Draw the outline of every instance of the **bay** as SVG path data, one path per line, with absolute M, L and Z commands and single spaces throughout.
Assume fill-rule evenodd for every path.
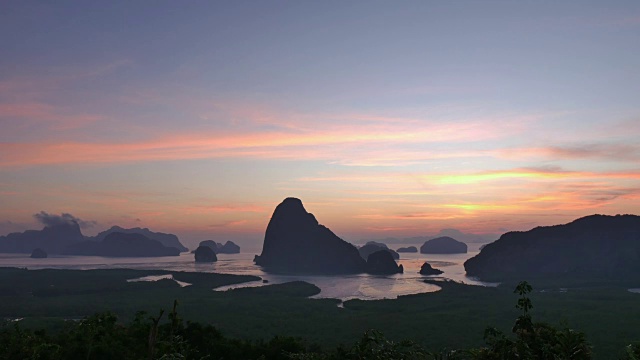
M 211 272 L 244 275 L 253 275 L 261 277 L 262 281 L 244 283 L 215 289 L 217 291 L 225 291 L 233 288 L 261 286 L 296 281 L 306 281 L 319 287 L 321 292 L 313 298 L 336 298 L 344 301 L 352 299 L 372 300 L 381 299 L 392 299 L 405 295 L 437 291 L 441 288 L 435 284 L 425 283 L 425 279 L 451 280 L 472 285 L 487 286 L 494 286 L 498 284 L 482 282 L 466 276 L 463 265 L 464 261 L 478 253 L 478 249 L 471 248 L 471 252 L 464 254 L 435 254 L 401 253 L 398 263 L 403 265 L 405 273 L 385 276 L 365 274 L 323 276 L 317 275 L 284 275 L 267 273 L 253 263 L 253 258 L 256 252 L 245 252 L 238 254 L 219 254 L 217 262 L 210 264 L 196 264 L 192 253 L 184 253 L 176 257 L 134 258 L 115 258 L 84 256 L 61 256 L 53 255 L 44 259 L 32 259 L 26 254 L 0 254 L 0 266 L 33 269 L 42 269 L 49 268 L 82 270 L 95 269 L 121 268 L 147 270 L 160 270 L 198 272 Z M 445 273 L 438 276 L 423 276 L 418 273 L 425 260 Z

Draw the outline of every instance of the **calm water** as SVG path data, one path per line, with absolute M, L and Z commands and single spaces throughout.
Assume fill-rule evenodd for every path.
M 145 258 L 112 258 L 81 256 L 54 256 L 44 259 L 32 259 L 26 254 L 0 254 L 0 266 L 34 269 L 52 268 L 85 270 L 90 269 L 122 268 L 137 269 L 158 269 L 175 271 L 208 272 L 249 275 L 256 275 L 272 284 L 300 280 L 312 283 L 322 290 L 315 298 L 335 298 L 343 300 L 356 299 L 370 300 L 387 298 L 392 299 L 402 295 L 438 291 L 438 286 L 424 283 L 422 280 L 429 277 L 417 274 L 424 261 L 428 261 L 433 267 L 441 269 L 444 273 L 436 278 L 444 278 L 475 285 L 492 286 L 497 284 L 480 282 L 465 276 L 463 262 L 478 253 L 477 246 L 470 245 L 471 252 L 464 254 L 442 255 L 433 255 L 409 253 L 402 253 L 399 261 L 404 267 L 404 274 L 385 276 L 363 274 L 335 276 L 309 276 L 277 275 L 265 273 L 252 262 L 255 253 L 223 254 L 218 255 L 218 262 L 211 264 L 195 264 L 193 254 L 184 253 L 177 257 Z M 231 288 L 266 285 L 258 281 L 215 289 L 221 291 Z

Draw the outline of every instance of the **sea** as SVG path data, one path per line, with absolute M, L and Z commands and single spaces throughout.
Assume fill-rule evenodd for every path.
M 475 286 L 497 286 L 497 283 L 484 282 L 466 276 L 463 265 L 464 261 L 478 254 L 480 244 L 470 244 L 468 254 L 435 254 L 401 253 L 398 263 L 404 266 L 404 274 L 384 275 L 356 274 L 352 275 L 285 275 L 268 273 L 253 263 L 253 257 L 261 251 L 248 251 L 237 254 L 218 254 L 218 261 L 211 264 L 195 263 L 193 253 L 183 253 L 179 256 L 147 258 L 115 258 L 88 256 L 71 256 L 53 255 L 43 259 L 31 259 L 28 254 L 0 254 L 0 267 L 15 267 L 31 269 L 70 269 L 79 270 L 121 268 L 147 270 L 160 270 L 251 275 L 259 276 L 262 280 L 217 288 L 213 291 L 225 291 L 233 288 L 262 286 L 297 281 L 303 281 L 316 285 L 321 291 L 312 298 L 334 298 L 344 301 L 354 299 L 370 300 L 387 299 L 394 299 L 399 296 L 439 291 L 440 287 L 434 284 L 424 282 L 425 279 L 450 280 Z M 419 274 L 420 268 L 425 261 L 444 272 L 437 276 L 424 276 Z M 149 277 L 147 278 L 130 280 L 156 280 L 160 277 Z M 180 283 L 184 286 L 189 284 Z

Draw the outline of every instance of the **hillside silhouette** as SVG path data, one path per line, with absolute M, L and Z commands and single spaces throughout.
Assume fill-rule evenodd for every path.
M 467 274 L 488 280 L 501 280 L 519 278 L 533 278 L 547 276 L 613 278 L 621 279 L 640 278 L 640 216 L 630 215 L 607 216 L 603 215 L 591 215 L 563 225 L 538 227 L 524 232 L 507 232 L 496 241 L 485 246 L 479 254 L 464 263 Z

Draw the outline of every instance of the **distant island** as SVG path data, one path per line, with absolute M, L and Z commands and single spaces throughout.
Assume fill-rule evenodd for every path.
M 425 254 L 448 254 L 463 253 L 467 253 L 467 245 L 450 237 L 444 236 L 446 237 L 440 237 L 426 241 L 420 248 L 420 253 Z
M 374 257 L 375 265 L 367 266 L 367 262 L 363 259 L 355 246 L 341 239 L 325 226 L 319 224 L 314 215 L 306 211 L 300 199 L 294 198 L 287 198 L 277 206 L 266 229 L 262 253 L 254 257 L 254 262 L 270 272 L 323 274 L 340 274 L 363 273 L 370 269 L 386 271 L 393 267 L 393 271 L 398 272 L 398 267 L 390 253 L 383 251 L 387 255 L 378 255 Z
M 204 240 L 199 243 L 199 246 L 204 246 L 208 247 L 213 250 L 217 254 L 235 254 L 240 253 L 240 246 L 231 241 L 228 241 L 224 244 L 216 242 L 212 240 Z
M 173 234 L 158 232 L 154 232 L 147 228 L 141 228 L 137 227 L 128 229 L 117 226 L 112 226 L 111 228 L 100 233 L 93 237 L 86 237 L 86 240 L 95 241 L 102 241 L 110 234 L 115 232 L 122 233 L 134 233 L 143 235 L 148 238 L 158 241 L 163 245 L 167 247 L 172 247 L 177 249 L 181 252 L 185 252 L 189 250 L 182 244 L 177 236 Z
M 397 265 L 393 258 L 392 254 L 387 250 L 379 250 L 370 254 L 367 259 L 366 268 L 366 272 L 370 274 L 383 275 L 387 275 L 399 273 L 403 273 L 403 265 Z
M 41 230 L 29 230 L 19 233 L 12 233 L 5 236 L 0 236 L 0 253 L 19 253 L 30 254 L 36 249 L 40 249 L 49 254 L 61 254 L 68 246 L 85 241 L 85 239 L 80 230 L 79 224 L 72 220 L 48 224 Z
M 385 244 L 376 242 L 370 241 L 363 246 L 357 249 L 363 259 L 367 260 L 370 255 L 375 252 L 382 250 L 390 253 L 394 260 L 399 260 L 400 256 L 397 252 L 388 248 Z
M 209 263 L 216 262 L 217 258 L 216 254 L 212 248 L 208 246 L 204 245 L 200 245 L 194 252 L 194 254 L 195 262 L 200 263 Z
M 443 273 L 444 272 L 440 270 L 432 267 L 429 263 L 425 262 L 421 267 L 420 271 L 418 272 L 422 275 L 439 275 Z
M 173 234 L 156 233 L 142 228 L 125 229 L 115 226 L 93 237 L 86 237 L 82 234 L 78 220 L 69 214 L 53 215 L 42 212 L 33 216 L 42 221 L 45 226 L 42 230 L 31 230 L 0 236 L 0 253 L 19 253 L 30 254 L 35 258 L 44 258 L 51 254 L 64 255 L 99 256 L 118 257 L 133 257 L 178 256 L 182 249 L 187 250 Z
M 538 227 L 525 232 L 507 232 L 496 241 L 485 246 L 478 255 L 468 260 L 464 264 L 467 275 L 490 281 L 499 281 L 511 279 L 532 279 L 538 277 L 550 277 L 614 278 L 618 279 L 633 278 L 640 278 L 640 216 L 632 215 L 591 215 L 563 225 Z
M 47 258 L 48 256 L 48 254 L 43 250 L 39 248 L 37 248 L 33 250 L 30 256 L 32 258 Z
M 427 235 L 400 238 L 394 237 L 360 240 L 363 243 L 368 241 L 372 241 L 387 244 L 401 245 L 406 244 L 410 245 L 423 243 L 428 240 L 440 237 L 448 237 L 456 239 L 467 244 L 476 243 L 487 243 L 493 241 L 499 237 L 499 234 L 480 234 L 466 233 L 456 229 L 441 229 L 438 233 Z
M 418 251 L 418 249 L 414 246 L 411 246 L 407 247 L 401 247 L 396 250 L 399 253 L 417 253 Z
M 157 240 L 150 239 L 142 234 L 134 233 L 129 233 L 111 232 L 101 241 L 85 241 L 73 244 L 66 247 L 63 252 L 64 255 L 98 256 L 109 257 L 149 257 L 172 256 L 177 256 L 181 253 L 177 248 L 165 246 Z

